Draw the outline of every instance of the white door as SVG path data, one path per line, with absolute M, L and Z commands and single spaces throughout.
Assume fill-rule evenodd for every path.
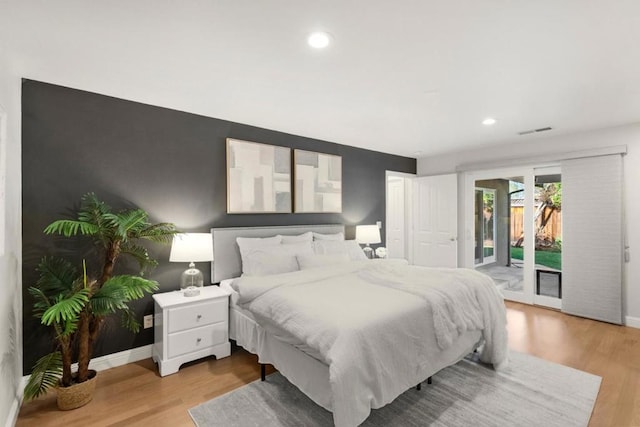
M 405 247 L 406 249 L 405 212 L 405 178 L 398 176 L 387 176 L 387 193 L 386 232 L 387 258 L 398 258 L 402 259 L 406 258 Z
M 413 257 L 413 264 L 431 267 L 457 267 L 457 174 L 450 174 L 427 177 L 420 177 L 415 180 L 414 187 L 414 210 Z

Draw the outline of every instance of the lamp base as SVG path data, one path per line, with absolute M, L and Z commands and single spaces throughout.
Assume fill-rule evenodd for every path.
M 182 273 L 180 287 L 183 292 L 184 296 L 189 297 L 196 296 L 200 294 L 200 289 L 203 285 L 203 275 L 201 271 L 195 268 L 195 264 L 193 262 L 189 264 L 189 268 Z
M 190 286 L 188 287 L 183 289 L 183 295 L 186 297 L 192 297 L 200 295 L 200 287 Z
M 365 254 L 368 259 L 373 259 L 374 257 L 373 249 L 369 246 L 367 244 L 367 246 L 363 248 L 363 250 Z

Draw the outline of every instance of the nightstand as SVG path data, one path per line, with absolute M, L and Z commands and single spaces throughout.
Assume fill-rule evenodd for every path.
M 153 294 L 155 300 L 154 333 L 153 359 L 158 363 L 160 375 L 164 376 L 177 372 L 183 363 L 212 355 L 219 359 L 230 355 L 230 347 L 228 327 L 228 315 L 229 293 L 217 286 L 206 286 L 201 289 L 199 296 L 187 297 L 180 291 Z

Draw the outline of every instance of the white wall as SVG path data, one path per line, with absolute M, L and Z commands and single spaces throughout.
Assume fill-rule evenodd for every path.
M 19 409 L 20 397 L 20 383 L 22 375 L 22 339 L 21 254 L 21 185 L 20 166 L 21 162 L 20 143 L 20 80 L 12 71 L 12 67 L 7 54 L 8 24 L 7 1 L 0 0 L 0 105 L 7 114 L 6 175 L 6 199 L 4 207 L 6 211 L 5 219 L 6 227 L 4 246 L 4 254 L 0 256 L 0 339 L 0 424 L 12 425 Z
M 640 216 L 640 124 L 636 124 L 571 135 L 527 138 L 522 136 L 509 143 L 418 159 L 417 168 L 418 175 L 434 175 L 455 172 L 459 166 L 467 164 L 489 163 L 503 161 L 508 164 L 511 159 L 526 159 L 552 153 L 560 153 L 620 145 L 627 145 L 628 153 L 624 158 L 625 196 L 625 213 L 627 220 L 627 237 L 630 248 L 630 261 L 624 268 L 625 278 L 623 286 L 623 307 L 627 322 L 631 326 L 640 327 L 640 221 L 636 221 Z M 464 206 L 463 193 L 463 183 L 459 184 L 459 204 L 461 210 Z M 464 265 L 463 259 L 459 259 L 459 264 Z

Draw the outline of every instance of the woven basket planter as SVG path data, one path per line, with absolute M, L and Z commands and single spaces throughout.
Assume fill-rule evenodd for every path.
M 84 382 L 74 384 L 68 387 L 57 387 L 57 405 L 60 410 L 72 410 L 84 406 L 92 400 L 96 386 L 97 376 L 96 370 L 89 370 L 89 379 Z

